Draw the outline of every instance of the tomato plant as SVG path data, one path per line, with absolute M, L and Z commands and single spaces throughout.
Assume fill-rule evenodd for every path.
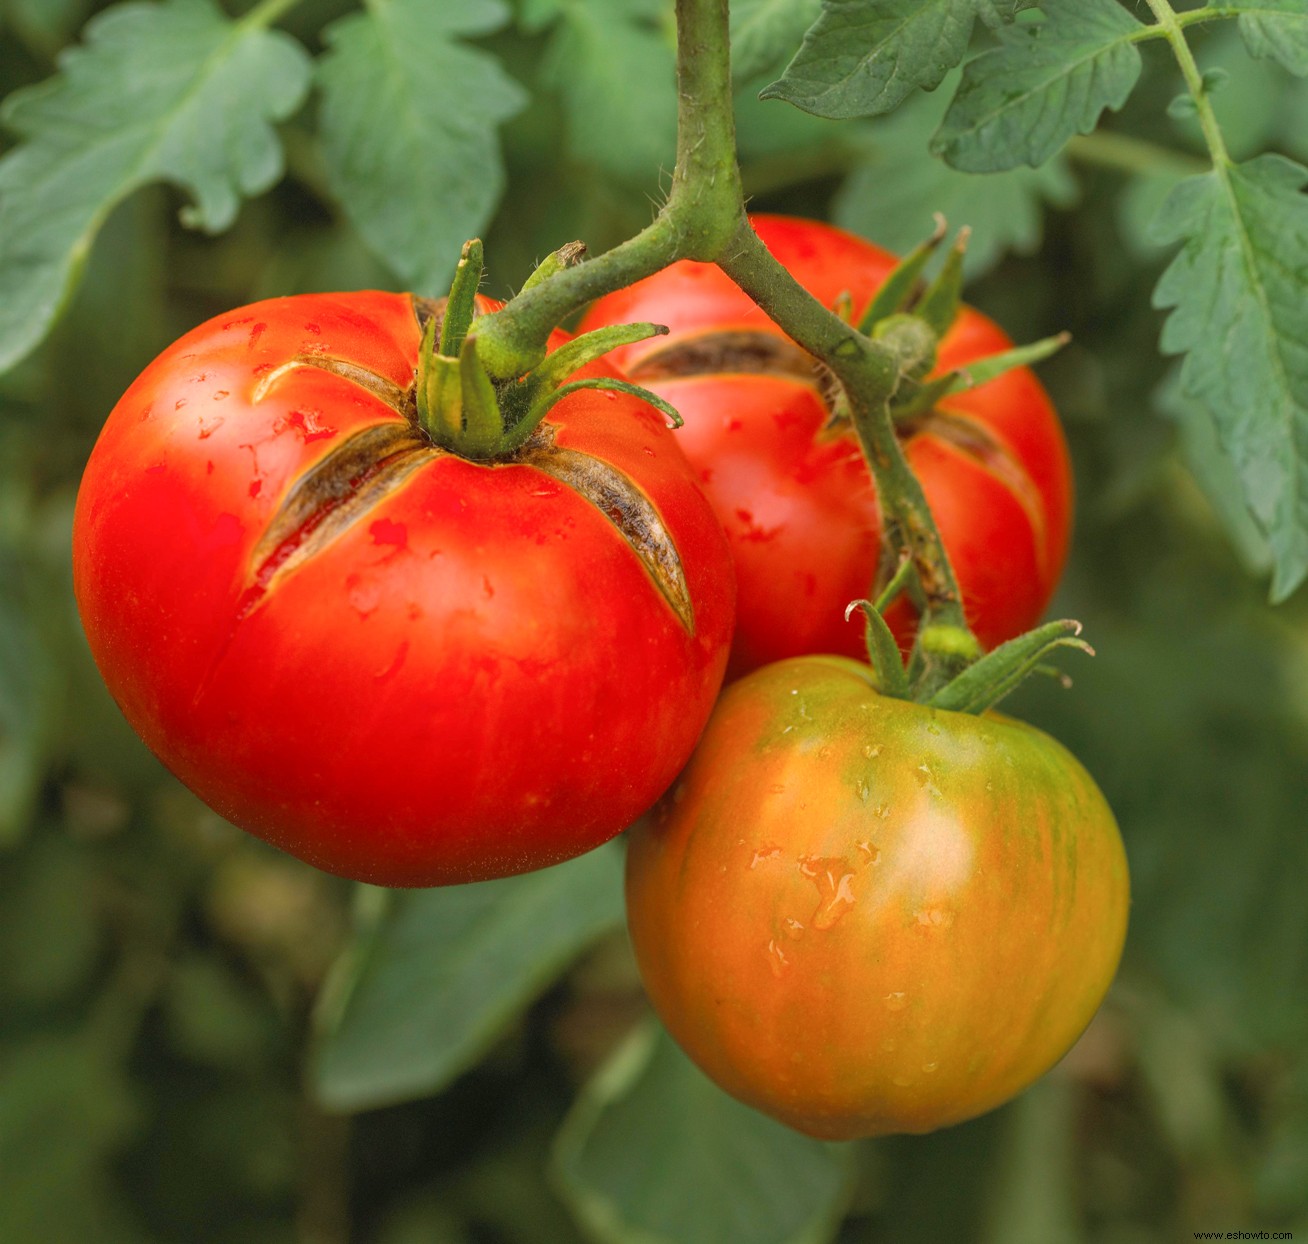
M 644 983 L 663 1021 L 693 1059 L 729 1093 L 801 1130 L 826 1139 L 929 1130 L 983 1113 L 1024 1089 L 1058 1060 L 1089 1022 L 1114 975 L 1126 932 L 1127 865 L 1115 821 L 1093 780 L 1069 753 L 1047 735 L 1009 718 L 948 713 L 877 694 L 867 667 L 841 657 L 807 657 L 774 664 L 728 687 L 687 770 L 650 819 L 632 834 L 626 879 L 630 928 Z
M 289 297 L 253 304 L 199 326 L 152 361 L 113 410 L 92 454 L 78 496 L 74 533 L 75 591 L 95 659 L 127 719 L 168 767 L 225 818 L 324 869 L 379 884 L 426 885 L 496 877 L 560 861 L 605 841 L 651 804 L 685 762 L 719 688 L 731 631 L 734 589 L 724 536 L 659 414 L 626 394 L 580 390 L 564 396 L 523 446 L 503 460 L 470 461 L 434 446 L 414 422 L 415 362 L 429 305 L 404 294 L 357 293 Z M 585 376 L 611 374 L 592 363 Z
M 686 419 L 679 438 L 728 532 L 738 577 L 740 612 L 730 668 L 735 675 L 782 657 L 812 652 L 861 653 L 861 635 L 842 619 L 847 602 L 869 595 L 883 540 L 876 493 L 849 420 L 833 420 L 831 388 L 814 361 L 715 265 L 683 261 L 595 303 L 581 328 L 640 319 L 667 324 L 671 334 L 622 348 L 612 356 L 638 382 L 667 398 Z M 907 457 L 922 486 L 955 570 L 969 622 L 982 644 L 991 647 L 1033 626 L 1047 605 L 1065 562 L 1071 525 L 1071 477 L 1066 445 L 1053 407 L 1031 370 L 1019 367 L 903 421 L 898 429 Z M 860 311 L 896 265 L 891 254 L 844 231 L 816 221 L 761 215 L 751 221 L 772 254 L 809 292 L 829 307 L 847 293 Z M 939 347 L 937 372 L 949 372 L 1012 345 L 997 324 L 965 306 Z M 902 647 L 911 639 L 915 619 L 905 599 L 886 614 Z

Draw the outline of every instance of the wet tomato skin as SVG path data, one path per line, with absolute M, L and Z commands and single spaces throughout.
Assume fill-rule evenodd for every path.
M 636 400 L 585 389 L 563 400 L 548 418 L 552 446 L 625 477 L 661 520 L 679 556 L 694 620 L 688 627 L 613 519 L 562 480 L 522 461 L 483 466 L 432 450 L 416 433 L 405 453 L 417 465 L 324 542 L 320 530 L 344 494 L 366 489 L 383 462 L 338 474 L 307 521 L 270 546 L 267 537 L 297 489 L 354 435 L 407 428 L 405 416 L 370 388 L 317 366 L 285 366 L 303 355 L 346 361 L 403 391 L 412 381 L 420 335 L 412 297 L 369 292 L 270 299 L 217 318 L 181 338 L 150 365 L 113 410 L 90 458 L 78 497 L 74 531 L 75 592 L 92 652 L 126 718 L 172 772 L 228 820 L 326 870 L 381 885 L 434 885 L 507 875 L 567 859 L 611 837 L 652 803 L 686 761 L 720 684 L 733 621 L 734 587 L 724 536 L 660 415 Z
M 805 657 L 773 664 L 727 687 L 687 770 L 630 838 L 626 884 L 630 930 L 646 989 L 669 1031 L 706 1073 L 730 1094 L 806 1133 L 831 1140 L 934 1129 L 981 1114 L 1020 1092 L 1060 1059 L 1092 1018 L 1114 975 L 1125 936 L 1128 901 L 1127 865 L 1118 829 L 1094 781 L 1062 746 L 1031 726 L 994 714 L 974 718 L 878 696 L 866 667 L 841 657 Z
M 671 334 L 614 351 L 613 361 L 676 406 L 686 421 L 680 439 L 728 533 L 737 570 L 740 606 L 730 671 L 732 676 L 785 657 L 817 651 L 861 656 L 861 627 L 843 621 L 847 602 L 867 596 L 882 547 L 876 492 L 851 428 L 833 433 L 821 386 L 814 376 L 733 370 L 731 362 L 678 375 L 661 374 L 659 355 L 727 333 L 759 334 L 785 344 L 790 339 L 728 278 L 712 264 L 683 262 L 594 303 L 580 328 L 642 319 L 667 324 Z M 1066 558 L 1072 515 L 1072 481 L 1066 444 L 1054 408 L 1030 369 L 1018 369 L 939 404 L 945 417 L 906 430 L 901 442 L 926 494 L 960 583 L 970 622 L 984 646 L 991 647 L 1033 626 L 1048 605 Z M 804 287 L 828 307 L 847 291 L 860 311 L 897 262 L 891 254 L 847 232 L 813 221 L 759 214 L 751 222 L 771 252 Z M 966 306 L 940 346 L 938 370 L 947 370 L 1011 347 L 1011 341 L 991 320 Z M 902 601 L 888 612 L 902 646 L 910 642 L 915 618 Z

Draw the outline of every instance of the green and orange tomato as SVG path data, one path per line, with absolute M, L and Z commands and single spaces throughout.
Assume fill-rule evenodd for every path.
M 1070 753 L 1043 732 L 997 714 L 968 716 L 881 696 L 867 667 L 842 657 L 807 657 L 775 663 L 727 687 L 690 764 L 651 817 L 630 835 L 627 882 L 629 924 L 641 974 L 658 1014 L 692 1059 L 728 1093 L 804 1132 L 833 1139 L 930 1130 L 981 1114 L 1023 1090 L 1061 1058 L 1093 1017 L 1116 971 L 1127 924 L 1128 867 L 1116 823 L 1095 783 Z

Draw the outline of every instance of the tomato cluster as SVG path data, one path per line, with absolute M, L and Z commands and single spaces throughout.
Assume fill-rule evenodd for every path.
M 654 807 L 631 834 L 627 886 L 632 941 L 654 1006 L 693 1058 L 729 1092 L 805 1132 L 833 1138 L 929 1129 L 975 1115 L 1021 1090 L 1063 1054 L 1097 1008 L 1117 966 L 1125 930 L 1128 881 L 1120 837 L 1100 793 L 1072 757 L 1040 732 L 996 715 L 969 716 L 879 695 L 844 606 L 871 590 L 882 545 L 876 491 L 826 375 L 715 267 L 685 262 L 596 303 L 581 328 L 647 318 L 672 331 L 614 352 L 625 373 L 680 408 L 686 424 L 676 436 L 607 364 L 590 363 L 572 378 L 625 390 L 569 387 L 536 428 L 486 457 L 471 456 L 429 437 L 419 412 L 440 384 L 421 385 L 424 330 L 439 308 L 404 294 L 311 295 L 260 302 L 201 325 L 155 359 L 112 411 L 87 467 L 74 518 L 74 585 L 93 655 L 128 720 L 176 776 L 231 822 L 331 872 L 384 885 L 433 885 L 487 879 L 553 864 L 596 846 Z M 1050 403 L 1028 370 L 1018 369 L 912 416 L 900 431 L 956 569 L 971 626 L 991 647 L 1031 626 L 1047 603 L 1067 552 L 1071 489 L 1066 450 Z M 814 222 L 759 217 L 755 227 L 779 260 L 822 302 L 869 299 L 895 261 L 866 242 Z M 943 371 L 1006 348 L 1008 339 L 980 314 L 964 308 L 938 351 Z M 887 617 L 906 646 L 915 620 L 902 600 Z M 730 654 L 736 681 L 717 699 Z
M 672 402 L 686 421 L 679 438 L 729 536 L 739 584 L 739 615 L 730 671 L 736 675 L 783 657 L 823 651 L 860 657 L 862 634 L 842 618 L 848 601 L 870 596 L 883 539 L 876 492 L 851 424 L 833 419 L 830 385 L 806 355 L 715 265 L 685 261 L 596 302 L 579 328 L 641 319 L 667 324 L 671 333 L 619 349 L 611 357 L 635 379 Z M 1048 604 L 1066 558 L 1071 522 L 1071 475 L 1066 445 L 1053 406 L 1032 371 L 1021 367 L 943 401 L 900 429 L 906 455 L 921 483 L 959 583 L 969 622 L 982 645 L 992 647 L 1034 626 Z M 893 255 L 844 231 L 811 221 L 756 215 L 751 222 L 772 253 L 807 290 L 828 307 L 848 293 L 860 309 L 895 267 Z M 953 370 L 1012 346 L 1000 328 L 978 312 L 965 306 L 939 347 L 937 372 Z M 915 623 L 906 600 L 886 614 L 904 648 Z

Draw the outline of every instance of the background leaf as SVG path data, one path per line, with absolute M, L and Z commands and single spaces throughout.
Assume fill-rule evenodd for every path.
M 966 53 L 976 17 L 983 16 L 989 25 L 1010 18 L 1031 4 L 1018 0 L 822 0 L 822 12 L 782 77 L 762 92 L 764 98 L 783 99 L 805 110 L 831 119 L 871 116 L 889 112 L 916 89 L 933 90 Z
M 732 69 L 733 77 L 740 82 L 774 70 L 794 55 L 806 30 L 815 22 L 821 10 L 821 0 L 737 0 L 730 8 Z
M 243 196 L 262 193 L 282 175 L 282 153 L 270 123 L 285 118 L 301 104 L 308 86 L 308 60 L 300 47 L 286 36 L 227 21 L 209 0 L 170 0 L 165 4 L 124 4 L 100 16 L 87 27 L 85 46 L 65 53 L 58 77 L 9 96 L 0 112 L 0 120 L 25 141 L 0 161 L 0 371 L 30 351 L 45 335 L 68 294 L 95 235 L 112 206 L 150 181 L 165 180 L 181 186 L 194 201 L 182 214 L 187 223 L 214 233 L 231 225 Z
M 1275 59 L 1292 73 L 1308 77 L 1308 12 L 1300 0 L 1233 0 L 1227 7 L 1241 11 L 1237 24 L 1250 53 L 1255 56 Z
M 620 849 L 606 846 L 559 867 L 493 882 L 389 894 L 374 892 L 382 910 L 339 965 L 336 989 L 324 998 L 323 1034 L 315 1063 L 318 1098 L 335 1109 L 353 1109 L 434 1092 L 477 1059 L 510 1021 L 566 967 L 581 949 L 622 920 Z
M 657 0 L 564 0 L 542 67 L 546 81 L 561 94 L 567 127 L 570 154 L 621 179 L 647 181 L 656 173 L 670 174 L 675 158 L 675 87 L 674 46 L 666 20 L 669 9 Z
M 393 270 L 405 288 L 432 296 L 445 293 L 464 241 L 482 232 L 500 198 L 505 184 L 495 127 L 523 107 L 526 98 L 493 57 L 459 43 L 456 37 L 484 34 L 505 24 L 509 11 L 497 0 L 474 0 L 454 6 L 432 5 L 422 0 L 373 0 L 366 13 L 345 18 L 326 29 L 330 49 L 317 70 L 322 94 L 321 135 L 329 185 L 370 247 Z
M 1141 69 L 1140 55 L 1132 40 L 1143 26 L 1115 0 L 1042 0 L 1043 23 L 1018 25 L 999 31 L 1001 46 L 977 56 L 966 65 L 959 90 L 931 147 L 957 169 L 975 172 L 997 171 L 1023 163 L 1038 166 L 1059 150 L 1074 133 L 1093 130 L 1104 108 L 1119 109 L 1136 83 Z
M 1046 205 L 1067 206 L 1076 198 L 1076 184 L 1066 162 L 1058 158 L 1037 169 L 1021 167 L 990 174 L 963 173 L 924 153 L 948 96 L 944 87 L 937 95 L 913 101 L 891 117 L 871 124 L 863 131 L 863 156 L 834 198 L 833 209 L 836 222 L 899 253 L 905 253 L 930 233 L 933 212 L 943 212 L 951 228 L 970 226 L 972 235 L 965 258 L 965 274 L 974 278 L 994 267 L 1008 250 L 1028 254 L 1037 248 L 1043 235 L 1042 222 Z
M 1156 234 L 1162 241 L 1184 240 L 1184 246 L 1157 286 L 1155 305 L 1174 309 L 1162 333 L 1162 349 L 1172 353 L 1187 352 L 1181 375 L 1185 393 L 1202 400 L 1213 413 L 1224 448 L 1237 465 L 1248 507 L 1269 540 L 1274 558 L 1273 595 L 1283 599 L 1308 575 L 1308 200 L 1302 192 L 1308 170 L 1282 157 L 1271 155 L 1182 182 L 1165 203 Z
M 719 1244 L 727 1239 L 754 1244 L 815 1244 L 830 1237 L 848 1194 L 848 1149 L 803 1137 L 726 1096 L 699 1072 L 659 1026 L 653 1023 L 638 1031 L 582 1093 L 556 1144 L 556 1169 L 563 1189 L 596 1239 L 615 1244 Z

